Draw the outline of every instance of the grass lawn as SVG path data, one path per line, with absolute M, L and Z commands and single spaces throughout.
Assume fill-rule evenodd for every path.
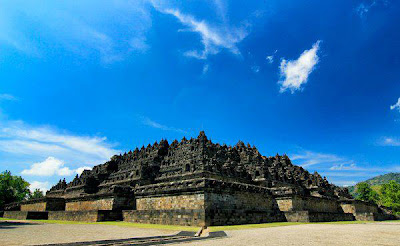
M 44 223 L 67 224 L 99 224 L 121 226 L 137 228 L 144 228 L 165 230 L 180 231 L 197 231 L 200 227 L 188 226 L 162 225 L 158 224 L 143 224 L 126 222 L 120 221 L 98 222 L 83 222 L 71 221 L 49 220 L 30 220 L 33 222 Z M 287 226 L 307 224 L 359 224 L 372 223 L 376 223 L 379 221 L 339 221 L 337 222 L 323 222 L 313 223 L 291 222 L 280 222 L 257 224 L 236 225 L 222 226 L 213 226 L 209 227 L 210 231 L 217 231 L 238 230 L 249 229 L 262 228 L 266 228 L 282 226 Z M 11 220 L 13 219 L 0 218 L 0 220 Z M 389 220 L 385 222 L 390 222 Z

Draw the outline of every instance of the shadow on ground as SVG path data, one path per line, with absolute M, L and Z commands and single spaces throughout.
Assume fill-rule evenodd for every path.
M 132 238 L 112 240 L 100 240 L 96 241 L 76 242 L 72 243 L 50 244 L 46 244 L 46 246 L 75 246 L 82 245 L 89 246 L 103 245 L 101 246 L 112 245 L 117 245 L 121 246 L 130 245 L 158 245 L 165 244 L 180 243 L 194 241 L 213 239 L 226 237 L 227 235 L 224 231 L 214 232 L 210 232 L 210 235 L 207 237 L 195 237 L 195 232 L 190 232 L 182 231 L 177 234 L 165 236 L 158 236 L 148 237 Z
M 31 225 L 37 225 L 34 223 L 21 222 L 13 221 L 0 221 L 0 229 L 13 229 L 18 228 L 22 226 Z

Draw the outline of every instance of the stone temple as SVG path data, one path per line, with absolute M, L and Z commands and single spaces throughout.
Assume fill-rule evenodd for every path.
M 197 138 L 176 140 L 169 144 L 166 139 L 121 155 L 115 155 L 107 162 L 85 171 L 68 184 L 64 179 L 50 189 L 45 198 L 6 205 L 5 217 L 24 219 L 39 219 L 93 221 L 124 220 L 129 222 L 201 226 L 225 225 L 287 221 L 311 222 L 322 221 L 381 220 L 394 218 L 390 210 L 369 203 L 353 200 L 347 189 L 333 185 L 316 173 L 311 173 L 299 166 L 293 165 L 287 155 L 268 157 L 262 156 L 257 149 L 240 141 L 234 146 L 221 145 L 208 139 L 203 131 Z

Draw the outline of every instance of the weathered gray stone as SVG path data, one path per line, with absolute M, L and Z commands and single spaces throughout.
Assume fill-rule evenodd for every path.
M 317 173 L 312 174 L 301 167 L 292 164 L 287 155 L 270 157 L 262 156 L 255 147 L 240 141 L 234 146 L 216 144 L 207 138 L 204 132 L 200 132 L 198 137 L 169 143 L 165 140 L 122 154 L 113 156 L 108 162 L 96 166 L 91 170 L 86 170 L 70 182 L 61 180 L 47 192 L 45 199 L 29 202 L 6 205 L 6 210 L 49 211 L 50 219 L 95 221 L 118 219 L 140 223 L 152 223 L 207 226 L 208 225 L 218 225 L 274 222 L 275 221 L 320 221 L 353 219 L 358 213 L 371 212 L 377 214 L 388 213 L 383 210 L 371 211 L 372 207 L 364 204 L 360 205 L 352 199 L 347 189 L 335 186 Z M 371 219 L 370 215 L 358 215 L 359 218 Z M 367 211 L 354 211 L 355 206 L 359 208 L 363 207 Z M 63 201 L 65 209 L 59 209 Z M 50 206 L 50 204 L 59 204 L 60 206 Z

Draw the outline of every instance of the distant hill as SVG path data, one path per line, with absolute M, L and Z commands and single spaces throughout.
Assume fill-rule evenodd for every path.
M 372 178 L 365 181 L 363 182 L 366 182 L 371 185 L 372 188 L 377 191 L 379 190 L 381 185 L 387 183 L 391 180 L 393 180 L 399 183 L 400 183 L 400 173 L 387 173 L 389 174 L 380 175 Z M 351 195 L 355 196 L 355 186 L 356 185 L 347 187 Z

